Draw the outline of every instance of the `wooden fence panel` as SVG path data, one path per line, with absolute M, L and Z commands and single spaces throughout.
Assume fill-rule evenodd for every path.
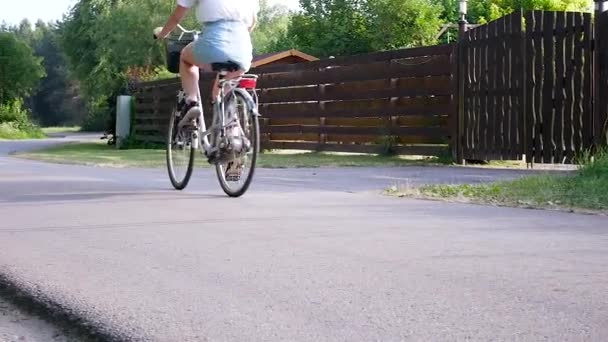
M 464 89 L 463 127 L 459 133 L 465 159 L 479 160 L 500 159 L 520 159 L 523 153 L 522 137 L 524 130 L 520 124 L 523 108 L 523 73 L 521 69 L 522 19 L 522 13 L 518 11 L 488 24 L 468 31 L 460 44 L 463 44 L 462 59 L 459 63 L 463 71 Z
M 608 53 L 608 12 L 603 12 L 597 20 L 599 20 L 599 32 L 596 33 L 600 36 L 598 50 L 599 78 L 596 84 L 598 87 L 597 93 L 599 98 L 595 100 L 599 108 L 595 112 L 594 129 L 595 143 L 600 144 L 608 144 L 608 136 L 605 135 L 608 133 Z
M 528 123 L 526 130 L 527 149 L 526 153 L 528 162 L 551 163 L 570 163 L 578 155 L 593 145 L 592 87 L 593 81 L 592 66 L 592 19 L 589 13 L 530 11 L 525 14 L 527 26 L 526 31 L 526 53 L 527 61 L 525 70 L 528 81 L 526 95 Z
M 449 143 L 453 133 L 448 128 L 449 116 L 453 114 L 455 84 L 453 70 L 455 45 L 438 46 L 385 52 L 291 65 L 264 67 L 250 71 L 258 76 L 259 110 L 262 116 L 261 127 L 264 148 L 290 148 L 313 149 L 327 151 L 380 152 L 383 147 L 382 143 L 388 139 L 394 142 L 393 148 L 400 153 L 437 153 Z M 142 84 L 136 97 L 135 133 L 137 138 L 147 141 L 161 141 L 180 85 L 175 79 Z M 200 88 L 204 95 L 210 90 L 212 78 L 203 74 Z M 435 144 L 434 149 L 427 146 L 410 146 Z M 209 108 L 205 108 L 205 113 L 210 113 Z

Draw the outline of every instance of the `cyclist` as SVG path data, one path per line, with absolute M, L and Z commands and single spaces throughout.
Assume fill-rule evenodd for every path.
M 177 0 L 177 6 L 163 27 L 154 30 L 154 36 L 158 39 L 164 39 L 174 30 L 191 8 L 195 8 L 197 18 L 204 26 L 200 37 L 182 50 L 179 71 L 183 88 L 187 96 L 181 112 L 184 116 L 191 110 L 198 110 L 199 67 L 210 72 L 212 63 L 225 63 L 232 62 L 238 66 L 238 70 L 232 71 L 226 75 L 226 80 L 239 77 L 250 69 L 253 57 L 250 34 L 256 25 L 259 8 L 259 0 Z M 212 102 L 219 92 L 216 79 L 212 92 Z

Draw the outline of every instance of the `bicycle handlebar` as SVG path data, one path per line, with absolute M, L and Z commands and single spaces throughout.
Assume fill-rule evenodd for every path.
M 196 30 L 187 30 L 182 26 L 179 24 L 177 24 L 176 28 L 178 28 L 181 32 L 177 40 L 181 40 L 185 34 L 191 34 L 196 35 L 200 34 L 200 31 Z M 159 27 L 154 30 L 154 37 L 156 40 L 157 36 L 157 35 L 162 29 L 162 27 Z
M 200 33 L 200 31 L 194 30 L 187 30 L 182 26 L 179 24 L 178 23 L 176 27 L 180 29 L 182 32 L 183 33 Z

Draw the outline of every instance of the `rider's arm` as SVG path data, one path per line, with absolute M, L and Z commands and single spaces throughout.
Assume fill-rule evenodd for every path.
M 249 28 L 249 32 L 251 33 L 254 29 L 256 27 L 257 21 L 257 14 L 254 14 L 253 17 L 252 23 L 250 27 Z
M 157 34 L 158 38 L 166 38 L 176 27 L 181 21 L 188 12 L 189 8 L 181 6 L 182 5 L 178 5 L 174 11 L 168 19 L 161 32 Z

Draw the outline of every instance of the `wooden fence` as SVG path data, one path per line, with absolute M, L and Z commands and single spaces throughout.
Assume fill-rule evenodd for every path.
M 593 85 L 597 78 L 593 73 L 593 41 L 592 16 L 587 13 L 536 11 L 517 11 L 498 20 L 468 31 L 461 42 L 459 64 L 464 80 L 460 83 L 464 88 L 459 123 L 457 155 L 459 160 L 468 159 L 486 160 L 497 159 L 521 159 L 524 154 L 528 162 L 558 163 L 571 163 L 579 155 L 592 147 L 597 134 L 594 121 L 600 121 L 593 112 Z
M 608 11 L 594 16 L 586 13 L 536 11 L 516 11 L 508 16 L 466 32 L 458 44 L 409 49 L 322 60 L 308 63 L 262 67 L 251 71 L 260 76 L 258 87 L 264 148 L 377 153 L 388 147 L 400 154 L 436 155 L 449 144 L 455 160 L 521 159 L 525 155 L 527 162 L 569 163 L 607 139 L 605 132 L 608 121 Z M 136 140 L 162 142 L 179 83 L 177 79 L 142 84 L 137 92 L 134 132 Z M 210 93 L 211 75 L 204 75 L 200 85 L 204 94 Z
M 292 65 L 285 69 L 260 70 L 260 112 L 265 119 L 261 130 L 265 135 L 264 145 L 269 148 L 359 152 L 379 152 L 387 140 L 398 153 L 433 154 L 438 153 L 438 146 L 427 145 L 449 144 L 448 118 L 451 114 L 454 89 L 452 64 L 453 46 L 440 46 L 428 48 L 402 50 L 340 59 L 331 64 L 326 61 Z
M 449 118 L 455 115 L 454 96 L 455 87 L 454 68 L 455 48 L 451 45 L 439 46 L 386 52 L 332 59 L 300 64 L 272 66 L 250 71 L 259 75 L 258 90 L 262 123 L 261 128 L 264 148 L 377 153 L 388 147 L 399 153 L 419 154 L 424 155 L 436 154 L 445 149 L 450 140 Z M 179 83 L 176 79 L 141 84 L 136 95 L 134 132 L 136 140 L 152 142 L 162 142 Z M 210 92 L 211 78 L 205 74 L 201 81 L 201 89 L 205 95 Z
M 525 13 L 526 25 L 526 68 L 527 86 L 526 90 L 527 116 L 527 143 L 526 156 L 529 161 L 549 163 L 572 162 L 577 155 L 590 148 L 593 142 L 592 88 L 593 82 L 592 65 L 592 17 L 587 13 L 531 11 Z
M 598 22 L 596 26 L 600 39 L 598 39 L 597 64 L 595 70 L 597 71 L 598 81 L 596 84 L 597 87 L 594 92 L 597 103 L 595 114 L 594 126 L 595 144 L 608 144 L 608 57 L 608 12 L 604 12 L 598 16 Z
M 517 12 L 467 32 L 461 43 L 462 57 L 461 61 L 464 92 L 464 110 L 460 118 L 462 158 L 477 160 L 504 159 L 520 159 L 523 153 L 523 129 L 522 131 L 524 98 L 523 85 L 522 24 L 522 14 Z

